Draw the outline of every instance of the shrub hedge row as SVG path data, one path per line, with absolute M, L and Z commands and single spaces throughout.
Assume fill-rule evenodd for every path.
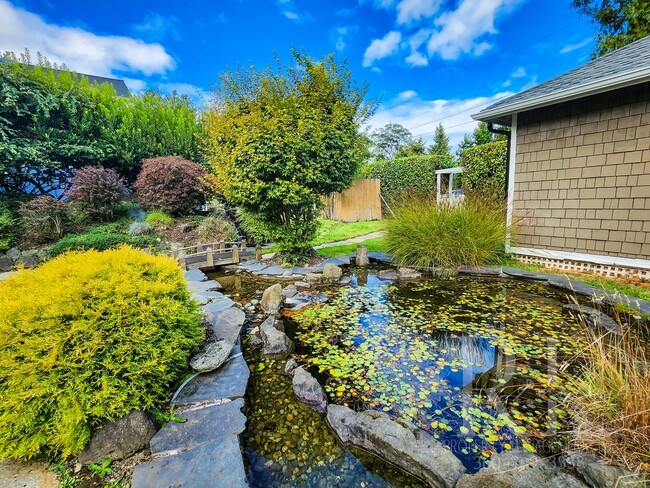
M 464 169 L 462 181 L 463 187 L 466 192 L 478 192 L 492 197 L 496 200 L 503 200 L 505 196 L 507 141 L 496 141 L 465 149 L 461 154 L 461 165 Z
M 395 203 L 406 193 L 425 193 L 433 191 L 436 187 L 436 179 L 435 170 L 443 168 L 453 167 L 454 163 L 452 156 L 436 155 L 424 155 L 397 159 L 376 161 L 363 167 L 359 176 L 363 178 L 376 178 L 380 179 L 382 196 L 390 203 Z

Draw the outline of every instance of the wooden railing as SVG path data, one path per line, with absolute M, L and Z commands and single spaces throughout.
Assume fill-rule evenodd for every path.
M 241 243 L 222 241 L 210 243 L 202 243 L 173 250 L 170 253 L 183 269 L 208 268 L 221 265 L 232 264 L 236 264 L 240 262 L 241 255 L 247 251 L 246 244 L 243 240 Z

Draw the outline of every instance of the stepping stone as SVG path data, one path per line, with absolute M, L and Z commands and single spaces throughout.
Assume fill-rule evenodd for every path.
M 246 318 L 245 313 L 240 309 L 236 307 L 229 307 L 213 315 L 209 320 L 212 326 L 213 331 L 218 341 L 222 339 L 233 344 L 238 340 L 241 330 Z
M 199 305 L 205 305 L 216 299 L 225 297 L 222 293 L 215 291 L 205 291 L 207 292 L 193 293 L 191 297 L 193 300 L 197 301 Z
M 242 356 L 240 356 L 228 361 L 217 370 L 213 372 L 201 374 L 190 381 L 183 389 L 173 403 L 177 405 L 185 405 L 193 403 L 208 402 L 228 398 L 236 398 L 245 396 L 247 383 L 250 373 L 246 362 Z
M 377 252 L 368 252 L 368 256 L 370 260 L 372 260 L 387 264 L 391 264 L 394 262 L 394 258 L 390 255 L 385 253 Z
M 131 482 L 131 488 L 248 488 L 238 435 L 230 435 L 223 438 L 175 455 L 161 458 L 136 466 Z
M 204 313 L 208 321 L 212 321 L 213 317 L 222 311 L 234 306 L 234 301 L 227 297 L 223 297 L 214 301 L 203 307 Z
M 520 278 L 530 279 L 534 280 L 543 281 L 549 281 L 557 276 L 544 273 L 538 273 L 520 269 L 516 268 L 504 267 L 503 269 L 503 273 L 509 276 Z
M 463 275 L 482 276 L 500 276 L 502 269 L 498 267 L 463 267 L 458 269 L 458 273 Z
M 313 270 L 311 268 L 299 267 L 293 267 L 292 270 L 292 274 L 297 275 L 305 275 Z
M 200 282 L 207 281 L 208 279 L 207 275 L 198 269 L 191 269 L 193 270 L 188 270 L 184 272 L 184 276 L 187 281 L 193 281 Z
M 266 264 L 259 263 L 256 261 L 254 261 L 250 264 L 242 264 L 242 267 L 251 272 L 259 272 L 267 268 L 269 266 Z
M 337 258 L 330 258 L 311 269 L 313 270 L 311 271 L 317 273 L 322 272 L 327 264 L 332 264 L 338 266 L 345 265 L 349 265 L 349 258 L 347 258 L 347 262 Z
M 189 281 L 187 284 L 190 291 L 194 293 L 198 293 L 206 291 L 211 291 L 218 290 L 222 289 L 222 285 L 214 280 L 210 280 L 201 282 L 193 281 Z
M 283 274 L 287 271 L 292 269 L 285 268 L 281 266 L 270 266 L 257 273 L 263 275 L 275 276 L 279 276 Z
M 178 416 L 186 419 L 185 423 L 169 422 L 150 440 L 151 451 L 154 456 L 167 451 L 182 451 L 195 448 L 212 441 L 228 436 L 241 434 L 245 428 L 246 418 L 241 411 L 244 405 L 242 397 L 238 399 L 221 404 L 193 410 L 177 412 Z

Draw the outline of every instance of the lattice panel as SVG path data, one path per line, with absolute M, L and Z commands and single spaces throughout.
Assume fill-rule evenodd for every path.
M 650 279 L 650 270 L 592 263 L 584 261 L 576 261 L 564 259 L 557 259 L 547 258 L 525 255 L 515 255 L 518 260 L 525 263 L 541 265 L 548 268 L 560 269 L 570 271 L 589 271 L 603 276 L 614 277 L 637 277 L 643 279 Z

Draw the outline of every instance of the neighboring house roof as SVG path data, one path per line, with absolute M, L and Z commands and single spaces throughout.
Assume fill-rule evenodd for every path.
M 126 97 L 130 96 L 130 92 L 124 81 L 124 80 L 99 76 L 92 75 L 81 73 L 73 72 L 77 77 L 80 82 L 82 77 L 86 77 L 90 83 L 101 84 L 106 83 L 111 84 L 114 88 L 118 96 L 122 96 Z M 61 70 L 55 69 L 52 71 L 59 72 L 64 72 L 67 70 Z M 32 68 L 35 67 L 32 65 L 28 65 Z
M 648 36 L 591 61 L 570 71 L 512 96 L 499 101 L 472 116 L 476 120 L 509 124 L 512 114 L 584 97 L 650 81 L 650 36 Z

